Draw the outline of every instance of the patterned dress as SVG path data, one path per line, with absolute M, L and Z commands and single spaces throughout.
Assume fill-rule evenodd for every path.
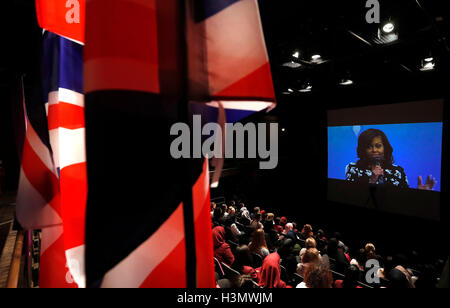
M 407 177 L 403 168 L 399 166 L 393 164 L 384 170 L 384 176 L 380 176 L 376 184 L 381 185 L 381 184 L 385 185 L 398 187 L 403 188 L 409 188 L 409 185 Z M 356 163 L 351 163 L 346 166 L 346 181 L 357 183 L 363 183 L 368 184 L 371 176 L 372 176 L 372 170 L 358 167 Z

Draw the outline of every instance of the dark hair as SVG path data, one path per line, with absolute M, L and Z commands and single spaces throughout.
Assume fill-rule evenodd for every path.
M 234 252 L 235 260 L 232 265 L 233 268 L 239 272 L 242 272 L 244 266 L 250 266 L 252 263 L 252 257 L 250 253 L 249 247 L 246 245 L 242 245 L 237 247 L 235 253 Z
M 384 149 L 384 162 L 389 165 L 394 164 L 393 149 L 386 135 L 381 130 L 375 129 L 369 129 L 360 134 L 358 140 L 357 155 L 360 160 L 356 164 L 360 166 L 365 166 L 368 164 L 368 160 L 366 151 L 368 147 L 374 138 L 379 137 L 381 138 L 383 143 Z
M 343 281 L 343 287 L 346 288 L 356 288 L 358 280 L 360 279 L 360 272 L 357 266 L 353 265 L 350 265 L 347 269 L 345 273 L 345 277 Z
M 338 246 L 338 242 L 336 238 L 331 238 L 328 242 L 327 249 L 327 253 L 329 257 L 334 258 L 336 257 L 337 253 Z

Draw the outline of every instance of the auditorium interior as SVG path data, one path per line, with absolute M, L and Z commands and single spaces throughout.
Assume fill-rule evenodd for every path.
M 304 265 L 299 255 L 301 248 L 310 248 L 307 240 L 312 237 L 322 258 L 327 254 L 327 245 L 335 240 L 346 261 L 339 260 L 338 254 L 330 255 L 328 262 L 332 276 L 329 287 L 340 288 L 344 285 L 361 288 L 399 287 L 385 275 L 382 283 L 370 283 L 362 273 L 351 285 L 349 265 L 360 267 L 361 259 L 372 253 L 383 266 L 401 267 L 408 281 L 400 287 L 431 288 L 448 288 L 449 247 L 448 243 L 449 165 L 449 123 L 450 33 L 449 16 L 445 1 L 417 0 L 376 1 L 381 9 L 380 22 L 368 23 L 366 1 L 281 1 L 257 0 L 271 70 L 277 105 L 272 111 L 259 111 L 243 119 L 240 123 L 278 123 L 278 164 L 274 170 L 260 170 L 260 159 L 248 158 L 225 159 L 218 187 L 210 187 L 211 227 L 225 230 L 225 243 L 236 260 L 243 246 L 248 247 L 260 225 L 264 227 L 268 253 L 282 255 L 278 285 L 268 285 L 260 275 L 265 266 L 261 256 L 252 251 L 250 264 L 243 264 L 258 271 L 254 279 L 242 274 L 242 269 L 215 257 L 216 288 L 320 287 L 322 282 L 311 282 L 307 274 L 315 269 L 319 274 L 322 268 L 311 266 L 301 273 L 299 268 Z M 21 171 L 21 156 L 17 150 L 13 103 L 18 97 L 12 86 L 19 75 L 24 75 L 24 98 L 33 97 L 34 85 L 38 79 L 42 31 L 38 24 L 33 1 L 15 0 L 11 11 L 12 23 L 2 29 L 16 29 L 6 33 L 0 63 L 0 288 L 39 288 L 40 230 L 24 231 L 14 215 Z M 345 179 L 345 164 L 336 168 L 342 171 L 342 179 L 329 175 L 335 154 L 330 147 L 332 126 L 344 126 L 360 130 L 373 124 L 379 124 L 411 139 L 405 151 L 421 158 L 421 163 L 435 166 L 440 174 L 433 174 L 439 185 L 427 192 L 416 188 L 417 176 L 408 178 L 410 189 L 375 190 L 374 186 L 349 187 Z M 440 137 L 405 133 L 393 126 L 421 123 L 439 123 Z M 440 160 L 431 162 L 419 155 L 428 139 L 437 139 Z M 391 137 L 395 161 L 411 172 L 414 162 L 397 155 L 404 141 Z M 353 123 L 336 116 L 337 120 L 348 124 L 334 125 L 329 121 L 334 114 L 347 114 L 365 112 L 367 124 L 356 116 Z M 266 226 L 273 221 L 280 229 L 276 233 L 277 242 L 271 240 Z M 130 168 L 130 162 L 118 161 L 114 168 Z M 286 244 L 290 231 L 294 232 L 293 240 Z M 336 263 L 343 261 L 348 265 L 343 270 Z M 356 159 L 356 143 L 352 153 L 351 159 Z M 365 193 L 355 193 L 354 189 L 364 189 Z M 245 211 L 250 220 L 241 219 Z M 426 166 L 417 172 L 429 172 Z M 366 275 L 364 266 L 358 270 Z M 377 110 L 370 114 L 366 110 Z

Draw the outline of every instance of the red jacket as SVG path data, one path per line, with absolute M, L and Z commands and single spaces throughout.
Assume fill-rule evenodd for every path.
M 232 253 L 230 246 L 226 243 L 224 239 L 225 237 L 225 230 L 223 227 L 219 226 L 213 229 L 214 255 L 215 258 L 220 262 L 222 262 L 229 266 L 233 264 L 234 260 L 234 256 Z

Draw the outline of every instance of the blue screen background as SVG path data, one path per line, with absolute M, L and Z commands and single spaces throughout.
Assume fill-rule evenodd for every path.
M 358 160 L 356 152 L 358 138 L 361 133 L 370 128 L 382 130 L 385 133 L 394 150 L 393 154 L 394 158 L 394 164 L 403 167 L 408 178 L 410 188 L 417 188 L 418 182 L 417 177 L 421 175 L 425 183 L 428 175 L 432 175 L 438 181 L 433 190 L 440 191 L 442 148 L 443 123 L 437 123 L 388 124 L 378 125 L 371 125 L 328 127 L 328 178 L 345 180 L 345 167 L 351 162 L 355 162 Z

